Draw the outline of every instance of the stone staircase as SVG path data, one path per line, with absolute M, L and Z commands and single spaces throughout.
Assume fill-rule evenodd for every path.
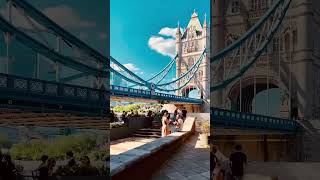
M 0 126 L 33 126 L 65 128 L 89 129 L 107 130 L 109 124 L 106 119 L 99 117 L 90 116 L 71 113 L 57 112 L 38 112 L 30 110 L 14 109 L 0 108 Z
M 136 131 L 135 131 L 133 135 L 131 136 L 136 137 L 151 138 L 161 138 L 161 129 L 140 129 Z

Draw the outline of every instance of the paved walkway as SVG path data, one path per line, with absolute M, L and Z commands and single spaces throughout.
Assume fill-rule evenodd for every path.
M 162 165 L 158 172 L 155 172 L 154 177 L 153 175 L 153 180 L 182 180 L 186 179 L 203 180 L 208 180 L 210 175 L 209 173 L 210 167 L 210 159 L 209 148 L 203 147 L 200 143 L 198 134 L 191 137 L 187 142 L 178 149 L 176 153 L 172 154 L 172 156 L 168 158 L 167 162 Z
M 316 163 L 308 162 L 250 162 L 247 168 L 249 173 L 254 173 L 264 175 L 278 176 L 278 180 L 320 180 L 320 163 L 314 162 Z
M 148 138 L 132 137 L 128 137 L 130 138 L 121 139 L 113 141 L 110 142 L 110 155 L 117 155 L 121 153 L 125 152 L 131 149 L 133 149 L 137 147 L 153 141 L 157 139 L 158 138 Z

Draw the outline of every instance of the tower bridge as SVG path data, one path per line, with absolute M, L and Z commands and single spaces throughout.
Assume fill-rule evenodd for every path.
M 307 143 L 311 141 L 316 142 L 319 136 L 319 131 L 315 125 L 319 122 L 318 111 L 319 98 L 314 95 L 318 93 L 319 59 L 317 55 L 319 51 L 317 40 L 320 34 L 317 21 L 311 17 L 320 3 L 313 1 L 277 0 L 278 1 L 264 0 L 253 1 L 247 0 L 235 0 L 231 1 L 214 1 L 212 5 L 211 54 L 210 62 L 211 66 L 211 122 L 213 141 L 229 153 L 230 143 L 242 142 L 245 138 L 252 149 L 257 150 L 261 144 L 265 149 L 261 151 L 262 158 L 253 155 L 248 158 L 254 160 L 263 159 L 267 161 L 279 160 L 279 158 L 287 158 L 291 160 L 318 161 L 317 151 L 318 147 L 315 143 Z M 281 146 L 281 143 L 271 143 L 270 132 L 278 142 L 283 141 L 289 142 L 291 148 Z M 271 93 L 270 89 L 278 89 L 280 97 L 275 98 Z M 279 107 L 279 113 L 271 114 L 271 108 Z M 259 112 L 257 107 L 266 105 L 265 112 Z M 278 154 L 285 151 L 289 155 L 292 149 L 293 154 L 289 157 Z M 277 146 L 279 151 L 269 150 L 267 146 Z M 219 134 L 222 129 L 228 129 L 229 133 Z M 256 98 L 263 93 L 267 95 L 262 99 Z M 259 145 L 261 136 L 264 142 Z M 232 137 L 233 141 L 227 138 Z

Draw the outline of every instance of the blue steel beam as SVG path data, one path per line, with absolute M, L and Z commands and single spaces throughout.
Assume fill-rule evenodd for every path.
M 0 99 L 6 98 L 14 100 L 23 100 L 29 102 L 36 102 L 46 104 L 54 104 L 79 107 L 84 107 L 96 109 L 102 109 L 104 104 L 105 99 L 107 99 L 110 92 L 109 90 L 95 89 L 91 88 L 65 84 L 42 80 L 12 75 L 4 74 L 0 73 Z
M 255 54 L 251 59 L 249 64 L 243 67 L 242 68 L 239 73 L 228 79 L 216 84 L 210 88 L 211 92 L 224 88 L 229 84 L 243 75 L 250 68 L 251 68 L 254 63 L 258 60 L 260 56 L 265 50 L 269 43 L 271 42 L 272 38 L 279 28 L 281 23 L 282 23 L 290 4 L 292 0 L 288 0 L 286 5 L 285 3 L 283 10 L 283 12 L 280 17 L 277 17 L 278 19 L 276 26 L 267 33 L 267 37 L 266 40 L 261 46 L 255 53 Z M 237 48 L 241 48 L 241 45 L 248 39 L 256 33 L 257 31 L 272 15 L 280 5 L 284 3 L 284 0 L 279 0 L 273 6 L 248 32 L 241 38 L 223 50 L 219 52 L 211 58 L 211 63 L 212 63 L 219 60 L 221 61 L 227 54 Z
M 163 70 L 158 73 L 154 76 L 147 80 L 149 82 L 153 80 L 154 79 L 155 79 L 163 73 L 165 73 L 165 74 L 161 76 L 162 77 L 153 84 L 157 84 L 161 82 L 169 72 L 172 68 L 174 63 L 175 62 L 177 57 L 179 56 L 177 55 L 176 55 Z
M 228 127 L 233 128 L 250 129 L 273 130 L 278 131 L 282 131 L 295 133 L 297 130 L 298 126 L 297 122 L 289 119 L 285 119 L 274 117 L 259 115 L 248 113 L 228 110 L 216 108 L 211 108 L 211 112 L 210 123 L 213 127 Z
M 15 27 L 13 26 L 9 23 L 1 16 L 0 17 L 0 29 L 5 32 L 9 32 L 9 33 L 13 34 L 16 39 L 21 42 L 25 45 L 34 50 L 45 56 L 49 59 L 60 63 L 66 66 L 71 67 L 81 72 L 85 72 L 101 77 L 107 77 L 108 73 L 107 71 L 103 71 L 86 65 L 73 60 L 73 59 L 63 56 L 54 51 L 54 50 L 50 49 L 41 43 L 22 32 Z
M 180 90 L 181 89 L 187 85 L 194 77 L 200 66 L 204 57 L 204 52 L 205 54 L 206 48 L 201 55 L 198 60 L 186 73 L 174 80 L 170 82 L 165 83 L 156 85 L 156 89 L 162 91 L 167 91 L 167 92 Z M 164 89 L 163 86 L 167 86 L 171 84 L 177 84 L 177 83 L 188 75 L 192 75 L 191 76 L 186 78 L 189 78 L 183 84 L 176 88 L 168 89 Z M 195 73 L 191 74 L 193 70 L 195 70 Z
M 149 90 L 143 90 L 131 88 L 124 87 L 118 86 L 110 85 L 110 88 L 111 96 L 121 97 L 138 98 L 154 100 L 162 101 L 160 100 L 166 101 L 184 103 L 196 104 L 201 105 L 203 102 L 203 100 L 201 99 L 190 98 L 181 96 L 179 96 L 168 94 L 153 92 Z
M 108 58 L 104 56 L 100 53 L 94 49 L 89 46 L 85 43 L 61 27 L 41 12 L 28 3 L 24 0 L 11 0 L 14 4 L 24 10 L 26 14 L 27 14 L 40 24 L 48 29 L 49 29 L 56 33 L 63 38 L 76 46 L 82 50 L 96 58 L 99 62 L 103 63 L 104 65 L 108 67 L 109 63 Z

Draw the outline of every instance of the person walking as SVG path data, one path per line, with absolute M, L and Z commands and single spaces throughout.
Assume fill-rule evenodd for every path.
M 170 134 L 169 123 L 170 114 L 168 112 L 164 112 L 163 116 L 162 117 L 162 137 L 164 137 Z
M 210 154 L 210 177 L 213 177 L 210 179 L 213 179 L 214 175 L 214 171 L 216 167 L 216 166 L 218 163 L 218 159 L 216 155 L 217 149 L 217 147 L 216 146 L 212 146 L 212 148 Z
M 66 154 L 67 160 L 67 166 L 72 167 L 77 165 L 76 161 L 75 160 L 74 155 L 72 151 L 68 151 Z
M 230 164 L 232 175 L 233 176 L 235 180 L 243 180 L 244 173 L 244 169 L 247 162 L 247 158 L 246 154 L 242 152 L 242 146 L 239 144 L 235 146 L 235 152 L 233 152 L 230 156 Z
M 182 111 L 183 120 L 184 119 L 186 119 L 187 115 L 187 111 L 185 107 L 184 107 Z

